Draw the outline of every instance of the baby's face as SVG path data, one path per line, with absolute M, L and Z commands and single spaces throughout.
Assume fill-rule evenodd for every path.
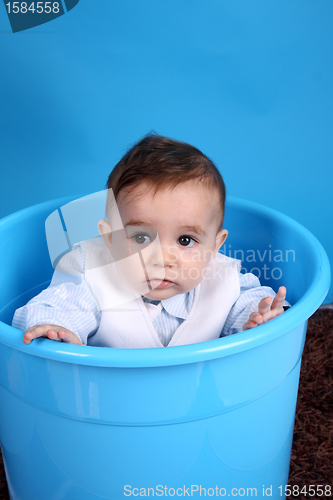
M 203 278 L 209 262 L 226 239 L 228 231 L 219 229 L 220 214 L 218 194 L 197 181 L 189 181 L 172 188 L 168 188 L 155 192 L 146 185 L 141 185 L 128 192 L 124 190 L 118 195 L 117 204 L 125 231 L 116 232 L 104 237 L 114 257 L 121 262 L 122 255 L 136 255 L 136 259 L 126 259 L 126 264 L 121 271 L 126 274 L 124 281 L 132 289 L 151 299 L 161 300 L 190 291 L 198 285 Z

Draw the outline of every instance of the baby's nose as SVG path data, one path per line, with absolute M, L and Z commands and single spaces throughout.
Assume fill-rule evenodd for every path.
M 174 266 L 177 260 L 176 255 L 175 248 L 165 243 L 161 242 L 158 240 L 151 245 L 144 250 L 145 254 L 146 252 L 145 259 L 146 263 L 152 266 L 163 267 L 167 267 Z
M 163 245 L 162 248 L 162 253 L 163 265 L 166 267 L 174 266 L 176 263 L 177 259 L 176 248 L 173 246 L 167 245 Z

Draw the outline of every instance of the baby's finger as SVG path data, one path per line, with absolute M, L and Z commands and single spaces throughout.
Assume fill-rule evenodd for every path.
M 259 313 L 262 315 L 264 315 L 268 313 L 270 311 L 272 302 L 272 297 L 265 297 L 265 298 L 261 300 L 258 306 Z
M 73 344 L 82 345 L 82 343 L 79 339 L 73 332 L 65 330 L 59 330 L 58 333 L 58 337 L 64 342 L 70 343 Z
M 48 329 L 47 333 L 47 337 L 51 340 L 57 341 L 61 341 L 61 338 L 59 338 L 58 333 L 57 331 L 52 329 Z
M 262 321 L 262 315 L 258 312 L 254 312 L 250 314 L 249 319 L 250 321 L 254 321 L 255 323 L 260 324 Z
M 23 336 L 22 341 L 23 339 L 23 343 L 28 344 L 30 344 L 34 337 L 32 332 L 30 331 L 26 331 Z
M 22 340 L 26 344 L 30 344 L 32 340 L 39 337 L 46 336 L 46 332 L 47 330 L 45 326 L 46 325 L 38 325 L 36 326 L 30 327 L 25 333 Z
M 281 309 L 283 308 L 283 304 L 285 300 L 286 296 L 286 288 L 283 286 L 281 286 L 278 291 L 272 303 L 271 309 Z
M 248 320 L 243 326 L 243 331 L 253 328 L 257 326 L 262 323 L 263 319 L 261 315 L 257 312 L 253 312 L 255 313 L 251 313 Z

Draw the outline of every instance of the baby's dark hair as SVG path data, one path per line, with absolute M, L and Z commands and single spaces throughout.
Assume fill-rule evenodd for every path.
M 172 188 L 182 183 L 192 180 L 202 181 L 210 188 L 217 191 L 220 199 L 221 219 L 221 225 L 223 221 L 226 191 L 224 182 L 221 175 L 211 160 L 198 149 L 188 144 L 155 134 L 149 134 L 142 139 L 132 147 L 128 151 L 113 169 L 108 179 L 107 188 L 112 190 L 116 200 L 122 189 L 130 190 L 145 182 L 154 189 L 155 193 L 160 189 L 171 187 Z

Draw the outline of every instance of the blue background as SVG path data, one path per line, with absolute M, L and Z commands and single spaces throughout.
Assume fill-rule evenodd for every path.
M 323 244 L 333 265 L 332 211 L 333 165 L 333 2 L 329 0 L 81 0 L 70 12 L 46 24 L 18 33 L 12 33 L 4 4 L 0 4 L 1 177 L 0 190 L 0 217 L 39 202 L 71 194 L 79 194 L 102 190 L 111 169 L 132 143 L 151 131 L 189 142 L 203 150 L 218 166 L 226 182 L 228 194 L 259 202 L 287 214 L 307 227 Z M 332 287 L 326 301 L 332 302 Z

